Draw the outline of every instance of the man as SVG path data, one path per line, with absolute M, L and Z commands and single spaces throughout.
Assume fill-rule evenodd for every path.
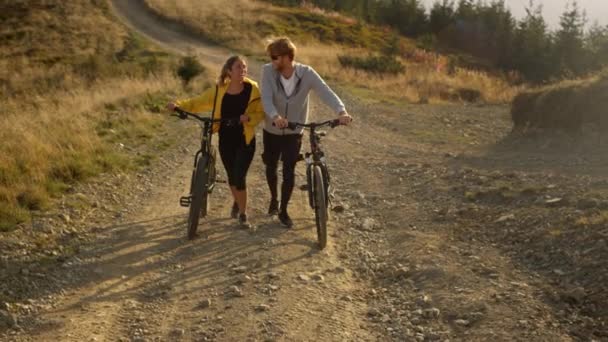
M 324 103 L 337 113 L 341 124 L 346 125 L 350 123 L 352 119 L 347 112 L 343 103 L 311 66 L 295 62 L 296 46 L 287 38 L 280 38 L 273 41 L 267 46 L 266 50 L 272 62 L 262 67 L 261 93 L 262 101 L 266 116 L 263 139 L 264 151 L 262 156 L 266 167 L 266 175 L 271 195 L 268 213 L 272 215 L 278 214 L 279 220 L 284 227 L 290 228 L 294 225 L 287 211 L 288 204 L 295 184 L 295 166 L 299 156 L 301 145 L 303 129 L 292 130 L 287 128 L 288 122 L 307 123 L 309 108 L 309 93 L 313 89 Z M 283 163 L 283 180 L 281 188 L 281 200 L 279 208 L 277 189 L 277 171 L 279 158 Z

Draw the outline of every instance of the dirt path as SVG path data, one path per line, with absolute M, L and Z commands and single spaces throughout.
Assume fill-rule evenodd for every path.
M 137 0 L 133 1 L 126 1 L 112 0 L 110 3 L 115 13 L 127 26 L 164 47 L 176 53 L 184 53 L 195 54 L 201 58 L 209 62 L 218 64 L 224 62 L 228 54 L 227 50 L 217 47 L 212 47 L 208 43 L 179 24 L 156 15 L 153 11 L 148 8 L 144 1 Z
M 294 230 L 286 230 L 278 225 L 278 221 L 264 214 L 269 198 L 261 164 L 261 137 L 258 135 L 258 151 L 250 172 L 250 216 L 256 231 L 239 231 L 234 220 L 227 219 L 231 204 L 225 185 L 221 184 L 212 197 L 211 216 L 200 222 L 203 238 L 191 242 L 184 239 L 186 210 L 178 205 L 178 198 L 186 192 L 186 180 L 190 177 L 191 155 L 183 154 L 172 173 L 166 172 L 147 199 L 139 202 L 140 212 L 123 217 L 120 224 L 110 225 L 99 232 L 99 241 L 89 250 L 79 255 L 84 264 L 76 266 L 82 274 L 81 285 L 64 295 L 53 304 L 53 308 L 40 313 L 31 331 L 15 339 L 20 340 L 62 341 L 171 340 L 227 340 L 238 341 L 275 340 L 372 340 L 371 336 L 365 328 L 366 303 L 364 297 L 358 295 L 359 287 L 337 256 L 336 246 L 330 245 L 322 253 L 317 249 L 313 215 L 307 205 L 305 193 L 295 190 L 290 213 L 296 225 Z M 114 1 L 113 5 L 117 13 L 128 25 L 172 50 L 195 53 L 209 63 L 222 62 L 228 52 L 207 46 L 185 33 L 158 20 L 137 1 Z M 260 65 L 251 66 L 254 76 Z M 196 133 L 192 135 L 192 147 L 196 144 Z
M 251 231 L 238 230 L 234 221 L 227 218 L 231 203 L 223 183 L 212 196 L 211 216 L 200 223 L 204 237 L 191 242 L 184 239 L 186 210 L 178 206 L 178 199 L 186 190 L 197 133 L 186 122 L 181 127 L 193 144 L 158 165 L 148 190 L 132 188 L 138 210 L 117 219 L 96 224 L 96 240 L 57 270 L 56 278 L 67 278 L 66 287 L 19 329 L 1 336 L 10 341 L 361 341 L 538 341 L 605 340 L 602 277 L 584 278 L 593 268 L 604 275 L 606 266 L 595 262 L 600 259 L 576 259 L 578 246 L 595 256 L 607 256 L 604 235 L 590 235 L 589 244 L 570 244 L 554 231 L 565 223 L 556 219 L 558 211 L 578 215 L 574 208 L 553 206 L 551 199 L 587 190 L 591 181 L 561 179 L 555 175 L 564 165 L 534 160 L 534 173 L 526 169 L 526 163 L 515 164 L 513 155 L 496 151 L 496 144 L 510 130 L 507 109 L 500 106 L 395 106 L 374 102 L 368 103 L 339 88 L 340 94 L 357 120 L 352 127 L 333 130 L 325 139 L 335 190 L 332 204 L 345 210 L 332 213 L 328 248 L 320 252 L 315 244 L 314 221 L 303 191 L 295 191 L 290 209 L 297 228 L 287 231 L 265 214 L 268 198 L 261 160 L 261 138 L 258 133 L 258 150 L 249 174 L 250 216 L 257 229 Z M 213 64 L 222 62 L 228 52 L 204 44 L 182 28 L 170 25 L 141 6 L 141 1 L 112 1 L 119 16 L 133 28 L 173 50 L 194 50 Z M 313 114 L 326 118 L 328 110 L 314 104 Z M 299 164 L 297 184 L 303 183 L 303 168 Z M 260 65 L 251 65 L 254 78 Z

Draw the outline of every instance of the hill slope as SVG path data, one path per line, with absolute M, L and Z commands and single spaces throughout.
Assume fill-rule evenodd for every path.
M 381 94 L 387 99 L 412 103 L 445 103 L 460 102 L 508 103 L 519 89 L 510 85 L 506 77 L 458 67 L 455 57 L 418 49 L 413 41 L 399 36 L 387 29 L 366 24 L 336 13 L 328 13 L 313 7 L 289 8 L 273 6 L 265 2 L 239 0 L 227 2 L 218 0 L 206 1 L 204 6 L 200 6 L 200 2 L 191 0 L 168 1 L 164 0 L 141 0 L 159 16 L 182 24 L 193 32 L 199 34 L 216 43 L 262 60 L 267 60 L 264 51 L 265 43 L 274 36 L 289 35 L 299 48 L 298 57 L 300 61 L 311 63 L 316 70 L 325 76 L 370 95 Z M 402 72 L 396 73 L 386 65 L 403 65 Z M 392 55 L 382 59 L 376 58 L 387 53 Z
M 117 141 L 132 140 L 133 145 L 148 139 L 159 124 L 158 118 L 148 115 L 147 110 L 155 101 L 156 93 L 170 88 L 179 89 L 177 82 L 170 73 L 174 58 L 151 45 L 129 31 L 113 17 L 106 1 L 3 1 L 0 5 L 0 45 L 0 89 L 3 99 L 0 117 L 0 231 L 13 229 L 30 218 L 29 211 L 47 208 L 53 203 L 53 197 L 59 196 L 75 182 L 105 171 L 132 168 L 132 159 L 116 148 Z M 138 103 L 146 100 L 149 106 L 138 108 Z
M 514 130 L 519 132 L 534 131 L 580 133 L 583 128 L 589 128 L 599 134 L 605 134 L 608 128 L 608 115 L 606 111 L 608 105 L 608 69 L 597 75 L 586 79 L 573 81 L 566 81 L 549 86 L 524 92 L 515 97 L 512 108 L 512 118 L 514 125 Z

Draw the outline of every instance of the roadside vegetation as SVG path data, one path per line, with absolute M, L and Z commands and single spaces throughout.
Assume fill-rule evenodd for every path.
M 206 2 L 205 6 L 194 0 L 169 1 L 163 0 L 145 0 L 148 7 L 158 15 L 177 23 L 213 42 L 263 61 L 267 61 L 264 51 L 265 44 L 273 37 L 284 35 L 289 36 L 298 46 L 298 59 L 313 66 L 321 74 L 339 84 L 365 92 L 381 94 L 393 100 L 414 103 L 508 103 L 522 86 L 515 86 L 507 74 L 500 72 L 488 72 L 472 66 L 476 63 L 470 56 L 455 53 L 447 54 L 426 50 L 415 40 L 407 38 L 389 27 L 373 25 L 355 17 L 310 6 L 283 7 L 273 5 L 267 2 L 238 0 L 229 2 L 214 0 Z
M 51 208 L 55 200 L 74 184 L 105 172 L 122 172 L 137 168 L 142 160 L 130 150 L 149 141 L 163 129 L 160 113 L 163 101 L 183 89 L 175 73 L 179 60 L 150 44 L 115 21 L 106 2 L 77 0 L 68 2 L 56 1 L 11 1 L 0 4 L 0 18 L 3 29 L 0 35 L 0 90 L 3 98 L 0 116 L 0 232 L 10 231 L 29 221 L 30 212 Z
M 608 68 L 602 72 L 591 77 L 575 80 L 565 81 L 551 85 L 523 92 L 514 98 L 511 114 L 515 132 L 526 134 L 533 133 L 560 132 L 575 136 L 587 133 L 593 133 L 601 141 L 601 136 L 608 132 L 608 115 L 605 110 L 608 106 Z

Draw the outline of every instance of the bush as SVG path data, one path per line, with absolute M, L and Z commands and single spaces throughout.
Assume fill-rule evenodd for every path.
M 465 102 L 474 103 L 479 101 L 482 99 L 482 95 L 480 91 L 476 89 L 468 88 L 459 88 L 457 91 L 460 99 Z
M 522 132 L 539 130 L 543 131 L 575 133 L 580 132 L 583 126 L 590 126 L 601 132 L 608 131 L 606 120 L 608 101 L 606 94 L 608 90 L 608 74 L 604 73 L 586 80 L 574 81 L 569 81 L 539 89 L 523 92 L 514 99 L 511 110 L 514 131 Z
M 184 85 L 188 85 L 191 80 L 201 74 L 205 72 L 205 68 L 203 67 L 195 56 L 186 56 L 181 60 L 177 70 L 177 74 L 183 81 Z
M 17 225 L 27 221 L 29 216 L 28 212 L 23 208 L 3 202 L 0 202 L 0 233 L 4 232 L 8 232 L 15 229 Z
M 386 73 L 392 73 L 397 74 L 405 72 L 405 66 L 393 56 L 375 56 L 371 55 L 366 57 L 358 57 L 342 55 L 337 57 L 342 67 L 348 67 L 356 69 L 363 70 L 368 72 L 381 74 Z

